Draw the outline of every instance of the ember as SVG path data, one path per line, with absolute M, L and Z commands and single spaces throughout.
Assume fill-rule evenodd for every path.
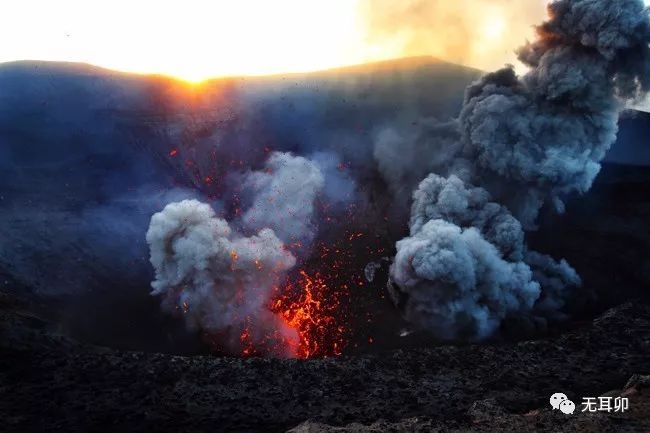
M 311 276 L 306 271 L 301 271 L 295 283 L 288 285 L 280 296 L 272 302 L 271 310 L 280 315 L 288 326 L 296 330 L 299 336 L 299 343 L 296 353 L 296 357 L 306 359 L 306 358 L 340 356 L 347 342 L 348 330 L 344 324 L 339 321 L 341 297 L 348 295 L 343 291 L 330 290 L 322 276 L 318 274 Z
M 241 355 L 245 357 L 267 356 L 271 354 L 283 353 L 300 359 L 333 357 L 341 355 L 348 342 L 349 328 L 341 316 L 341 298 L 347 296 L 347 291 L 331 291 L 320 273 L 313 276 L 304 271 L 300 271 L 295 281 L 287 284 L 282 289 L 276 288 L 277 295 L 268 307 L 284 325 L 296 333 L 297 341 L 277 333 L 270 333 L 255 343 L 251 334 L 251 317 L 247 317 L 245 327 L 240 333 Z

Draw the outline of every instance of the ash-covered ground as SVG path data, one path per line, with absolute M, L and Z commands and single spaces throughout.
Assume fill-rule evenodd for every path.
M 650 211 L 648 169 L 608 165 L 592 191 L 586 197 L 569 203 L 567 215 L 544 220 L 534 241 L 537 247 L 555 249 L 573 261 L 594 294 L 582 300 L 579 317 L 535 340 L 515 342 L 502 341 L 476 345 L 435 347 L 430 340 L 416 334 L 404 338 L 382 333 L 382 320 L 373 328 L 377 343 L 340 358 L 311 360 L 243 359 L 207 355 L 189 356 L 155 353 L 155 343 L 144 352 L 103 347 L 76 340 L 65 334 L 71 329 L 61 324 L 59 305 L 29 294 L 29 289 L 5 275 L 2 303 L 0 417 L 3 431 L 121 432 L 170 431 L 301 432 L 524 431 L 555 432 L 648 431 L 650 425 L 648 378 L 637 378 L 625 388 L 632 375 L 650 375 L 650 308 L 646 291 L 649 283 L 645 252 L 650 244 L 644 225 Z M 549 408 L 548 397 L 555 392 L 565 392 L 572 400 L 623 393 L 630 398 L 630 411 L 625 414 L 579 414 L 569 417 Z M 125 317 L 121 333 L 156 335 L 150 330 L 137 330 Z M 187 347 L 177 346 L 178 352 L 192 353 Z M 107 304 L 106 316 L 115 305 Z
M 650 362 L 650 306 L 635 301 L 610 310 L 592 322 L 556 338 L 512 344 L 411 349 L 363 356 L 316 360 L 242 359 L 205 356 L 179 356 L 121 351 L 80 344 L 56 333 L 36 312 L 37 308 L 3 295 L 2 310 L 0 414 L 3 432 L 146 432 L 282 432 L 297 427 L 294 432 L 355 431 L 513 431 L 646 431 L 650 426 L 648 377 L 621 390 L 633 374 L 647 373 Z M 597 397 L 609 392 L 631 397 L 629 413 L 567 416 L 549 409 L 548 396 L 561 390 L 576 402 L 587 396 Z

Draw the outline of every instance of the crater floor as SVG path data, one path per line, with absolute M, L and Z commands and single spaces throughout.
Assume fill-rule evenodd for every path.
M 592 322 L 556 338 L 512 344 L 401 350 L 365 356 L 317 360 L 236 359 L 205 356 L 190 357 L 120 351 L 81 344 L 55 333 L 48 322 L 30 306 L 3 296 L 0 304 L 0 430 L 4 432 L 60 431 L 65 432 L 229 432 L 326 432 L 440 431 L 636 431 L 648 431 L 647 391 L 637 385 L 630 409 L 645 411 L 646 416 L 589 415 L 582 414 L 571 417 L 550 410 L 548 399 L 552 393 L 563 392 L 574 401 L 621 389 L 633 374 L 650 374 L 650 306 L 640 302 L 625 304 L 610 310 Z

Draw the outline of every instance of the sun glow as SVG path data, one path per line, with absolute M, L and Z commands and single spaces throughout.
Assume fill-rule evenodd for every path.
M 304 72 L 391 57 L 392 53 L 364 48 L 363 31 L 356 0 L 311 1 L 307 0 L 230 0 L 140 1 L 123 0 L 103 1 L 66 0 L 49 1 L 26 0 L 18 2 L 4 2 L 0 9 L 2 20 L 0 30 L 3 46 L 0 50 L 0 61 L 28 59 L 80 61 L 123 71 L 172 75 L 191 81 L 199 81 L 209 77 L 233 75 L 262 75 L 286 72 Z
M 493 17 L 487 20 L 484 26 L 483 30 L 483 34 L 485 38 L 492 41 L 498 39 L 502 37 L 506 29 L 506 24 L 502 17 Z
M 506 63 L 516 63 L 514 50 L 532 31 L 532 26 L 544 18 L 546 0 L 457 0 L 446 2 L 430 0 L 231 0 L 8 0 L 0 2 L 0 62 L 19 60 L 43 60 L 83 62 L 121 71 L 170 75 L 197 83 L 209 77 L 275 74 L 289 72 L 306 72 L 399 57 L 430 55 L 449 61 L 490 71 Z

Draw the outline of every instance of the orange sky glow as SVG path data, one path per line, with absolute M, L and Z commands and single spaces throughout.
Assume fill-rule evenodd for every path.
M 83 62 L 127 72 L 164 74 L 195 82 L 214 77 L 305 72 L 402 57 L 429 55 L 445 60 L 486 70 L 496 69 L 506 63 L 517 63 L 513 50 L 533 34 L 532 26 L 544 18 L 546 0 L 457 0 L 451 1 L 419 0 L 139 0 L 23 0 L 1 3 L 0 8 L 0 62 L 26 59 Z

